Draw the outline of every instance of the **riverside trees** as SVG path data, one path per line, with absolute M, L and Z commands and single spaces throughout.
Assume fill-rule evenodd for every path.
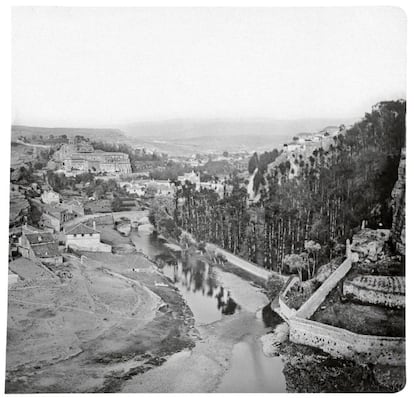
M 279 152 L 273 151 L 262 156 L 254 154 L 249 164 L 249 171 L 259 170 L 256 174 L 255 190 L 260 193 L 260 202 L 248 205 L 248 196 L 241 180 L 235 177 L 228 183 L 232 187 L 221 200 L 214 191 L 204 190 L 198 192 L 189 184 L 178 191 L 174 216 L 178 225 L 193 234 L 196 239 L 215 243 L 228 250 L 262 266 L 281 272 L 288 264 L 283 261 L 286 255 L 307 252 L 306 276 L 311 277 L 321 262 L 330 259 L 338 243 L 343 243 L 362 220 L 367 220 L 370 227 L 389 227 L 391 223 L 391 192 L 397 178 L 401 148 L 405 145 L 405 100 L 379 103 L 360 121 L 334 138 L 334 143 L 328 151 L 318 147 L 307 159 L 301 155 L 294 163 L 299 172 L 292 174 L 293 164 L 288 160 L 278 161 Z M 272 161 L 272 168 L 267 168 Z

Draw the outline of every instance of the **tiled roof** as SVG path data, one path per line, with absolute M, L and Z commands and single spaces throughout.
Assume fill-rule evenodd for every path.
M 89 234 L 94 233 L 92 234 L 100 233 L 94 229 L 93 228 L 81 223 L 79 224 L 78 224 L 72 228 L 66 231 L 65 230 L 65 235 L 84 234 Z
M 37 258 L 48 258 L 53 257 L 60 256 L 60 253 L 58 249 L 58 245 L 57 242 L 52 242 L 54 243 L 40 244 L 32 246 L 32 249 Z
M 34 233 L 26 234 L 26 238 L 27 238 L 31 246 L 38 244 L 52 243 L 56 241 L 55 240 L 52 235 L 52 234 L 45 232 L 43 233 Z

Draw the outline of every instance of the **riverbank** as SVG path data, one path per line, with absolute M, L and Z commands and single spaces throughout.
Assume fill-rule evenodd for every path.
M 143 375 L 137 375 L 125 383 L 122 392 L 262 392 L 286 391 L 282 372 L 283 365 L 280 358 L 268 358 L 263 355 L 260 337 L 271 329 L 266 327 L 260 315 L 262 309 L 269 303 L 261 285 L 257 281 L 262 282 L 261 278 L 257 278 L 246 272 L 247 280 L 231 273 L 226 264 L 209 266 L 204 254 L 191 250 L 183 250 L 183 256 L 177 265 L 159 264 L 163 272 L 173 280 L 194 313 L 195 325 L 199 333 L 200 338 L 196 340 L 193 348 L 173 355 L 159 367 L 151 370 Z M 208 309 L 211 303 L 216 303 L 216 298 L 227 293 L 236 309 L 226 315 L 228 307 L 223 307 L 220 316 Z M 246 369 L 261 369 L 246 375 L 237 368 L 240 361 L 237 356 L 246 349 L 252 356 Z M 132 241 L 138 242 L 135 236 Z
M 161 366 L 146 373 L 144 378 L 137 376 L 125 383 L 122 392 L 177 393 L 206 392 L 285 392 L 285 383 L 282 374 L 283 362 L 278 358 L 265 358 L 262 353 L 259 339 L 262 334 L 267 333 L 262 321 L 257 317 L 256 313 L 267 299 L 256 290 L 255 294 L 259 293 L 259 299 L 254 303 L 247 304 L 247 296 L 252 297 L 243 285 L 244 293 L 233 291 L 234 298 L 239 302 L 244 309 L 236 314 L 227 316 L 215 322 L 205 325 L 198 325 L 197 328 L 200 334 L 200 339 L 196 341 L 195 347 L 172 356 Z M 245 369 L 256 369 L 256 374 L 240 372 L 240 359 L 237 355 L 239 346 L 244 347 L 252 357 L 248 358 L 249 363 L 245 365 Z M 265 360 L 270 362 L 266 368 L 259 366 Z M 267 379 L 263 373 L 267 371 L 269 375 Z M 246 296 L 246 301 L 241 297 Z
M 176 261 L 171 263 L 160 259 L 175 255 L 145 227 L 140 233 L 135 231 L 129 236 L 122 236 L 111 226 L 99 226 L 104 240 L 113 245 L 131 245 L 137 250 L 133 253 L 83 253 L 82 261 L 73 255 L 67 255 L 64 265 L 72 276 L 66 280 L 49 280 L 42 285 L 39 280 L 31 281 L 30 288 L 13 292 L 9 298 L 14 319 L 9 321 L 9 335 L 16 339 L 8 345 L 6 391 L 23 393 L 50 392 L 178 392 L 237 391 L 247 378 L 237 369 L 240 353 L 249 352 L 249 364 L 255 369 L 267 369 L 267 383 L 261 383 L 263 376 L 252 372 L 253 379 L 247 384 L 254 386 L 252 392 L 267 392 L 262 387 L 275 391 L 285 391 L 281 358 L 268 359 L 263 355 L 259 337 L 270 330 L 260 318 L 260 310 L 269 302 L 262 287 L 257 285 L 252 278 L 247 280 L 231 273 L 223 266 L 211 266 L 200 253 L 185 253 L 184 259 L 176 254 Z M 275 385 L 274 369 L 280 369 Z
M 62 281 L 57 278 L 34 278 L 20 282 L 9 290 L 9 308 L 6 377 L 6 393 L 87 392 L 118 392 L 122 387 L 123 383 L 134 375 L 142 374 L 166 361 L 173 354 L 193 347 L 198 336 L 191 311 L 176 288 L 157 270 L 153 264 L 141 255 L 117 255 L 109 253 L 85 253 L 82 263 L 73 256 L 68 257 L 65 266 L 72 278 Z

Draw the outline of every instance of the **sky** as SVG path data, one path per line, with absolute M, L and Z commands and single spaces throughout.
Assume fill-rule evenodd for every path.
M 48 127 L 111 127 L 144 121 L 157 121 L 170 119 L 267 118 L 279 120 L 305 118 L 349 118 L 361 116 L 380 100 L 406 98 L 406 17 L 401 9 L 392 7 L 348 8 L 76 8 L 50 7 L 19 7 L 12 10 L 12 123 Z

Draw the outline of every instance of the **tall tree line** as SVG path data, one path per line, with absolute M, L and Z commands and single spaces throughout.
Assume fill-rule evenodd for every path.
M 284 257 L 289 254 L 303 252 L 306 241 L 313 240 L 322 246 L 320 261 L 330 258 L 334 247 L 352 235 L 352 231 L 364 220 L 373 228 L 390 228 L 392 219 L 391 192 L 397 178 L 401 148 L 405 145 L 405 100 L 378 103 L 363 119 L 334 138 L 334 142 L 328 150 L 318 148 L 307 158 L 294 159 L 299 171 L 291 179 L 292 165 L 290 161 L 277 162 L 278 152 L 265 153 L 260 163 L 260 156 L 254 154 L 249 165 L 250 173 L 258 167 L 261 175 L 256 188 L 261 193 L 259 202 L 249 205 L 247 192 L 241 180 L 234 177 L 230 184 L 232 188 L 221 200 L 214 191 L 204 190 L 197 192 L 192 185 L 187 185 L 177 192 L 175 218 L 177 224 L 194 235 L 195 239 L 213 242 L 230 251 L 265 267 L 281 271 Z M 268 171 L 264 166 L 275 160 L 273 167 Z

